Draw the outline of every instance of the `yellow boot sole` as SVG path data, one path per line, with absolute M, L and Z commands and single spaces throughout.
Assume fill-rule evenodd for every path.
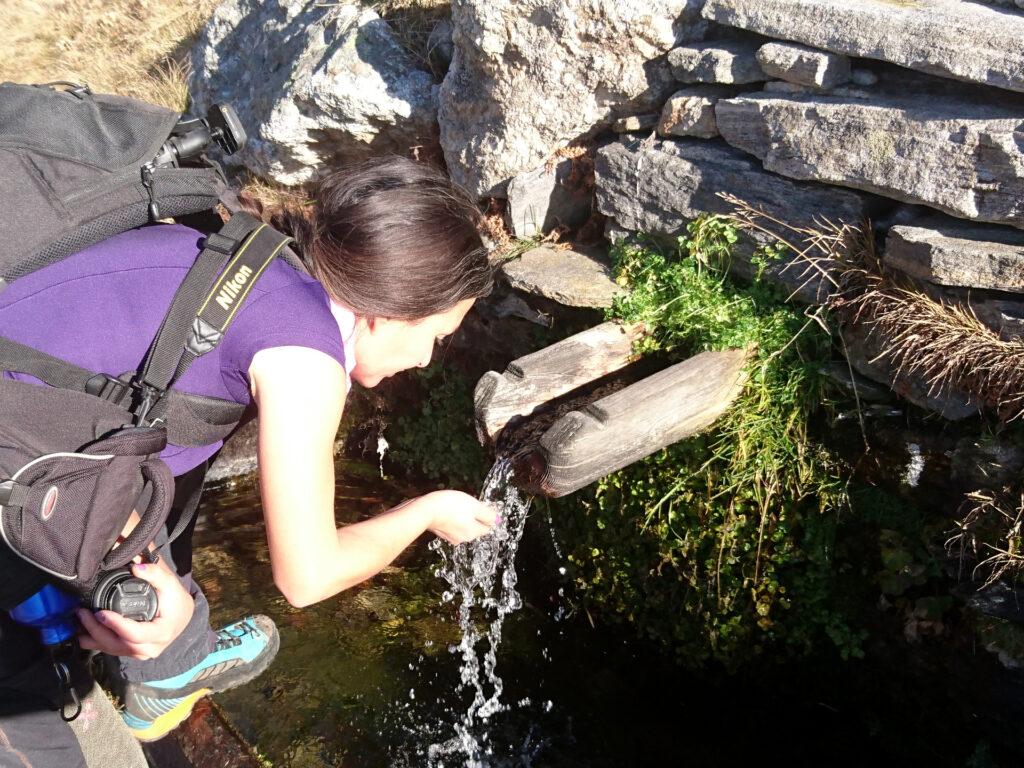
M 187 719 L 197 701 L 207 694 L 211 693 L 211 689 L 203 688 L 186 696 L 172 709 L 156 718 L 150 725 L 143 729 L 129 728 L 136 739 L 142 742 L 148 742 L 157 740 L 163 737 Z

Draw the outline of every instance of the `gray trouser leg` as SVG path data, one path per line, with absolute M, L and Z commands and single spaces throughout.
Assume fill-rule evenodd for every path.
M 145 661 L 123 657 L 117 659 L 120 675 L 125 680 L 131 682 L 143 682 L 173 677 L 191 668 L 213 651 L 217 636 L 210 629 L 208 603 L 200 588 L 191 577 L 192 537 L 196 521 L 194 517 L 189 525 L 175 541 L 169 544 L 163 543 L 157 550 L 162 558 L 178 573 L 184 586 L 194 598 L 194 610 L 191 620 L 179 637 L 169 645 L 158 658 Z M 179 516 L 193 494 L 201 493 L 202 481 L 207 466 L 203 465 L 192 472 L 176 479 L 175 501 L 167 523 L 172 529 Z
M 74 675 L 82 706 L 80 714 L 72 723 L 64 723 L 56 706 L 55 675 L 48 657 L 44 655 L 15 675 L 0 680 L 0 768 L 146 768 L 146 761 L 139 744 L 124 724 L 107 695 L 89 679 L 83 668 L 75 668 Z

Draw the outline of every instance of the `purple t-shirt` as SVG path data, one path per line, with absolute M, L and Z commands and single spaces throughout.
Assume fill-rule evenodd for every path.
M 138 368 L 168 308 L 176 290 L 200 250 L 201 233 L 179 224 L 156 224 L 122 233 L 20 279 L 0 293 L 0 334 L 87 369 L 116 376 Z M 218 347 L 195 361 L 175 386 L 182 391 L 250 404 L 251 396 L 247 370 L 257 351 L 278 346 L 303 346 L 324 352 L 345 367 L 345 353 L 338 322 L 331 312 L 329 297 L 317 280 L 299 272 L 280 259 L 275 259 L 252 289 Z M 221 446 L 221 442 L 193 449 L 170 445 L 161 455 L 176 476 L 201 464 Z M 15 378 L 34 381 L 31 377 L 15 374 Z

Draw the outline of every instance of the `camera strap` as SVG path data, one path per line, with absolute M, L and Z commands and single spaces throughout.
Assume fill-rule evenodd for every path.
M 141 396 L 133 409 L 138 424 L 151 423 L 166 416 L 167 403 L 164 394 L 185 372 L 196 358 L 213 350 L 221 341 L 225 332 L 264 270 L 292 239 L 243 212 L 233 215 L 220 231 L 207 237 L 202 250 L 177 291 L 135 382 Z

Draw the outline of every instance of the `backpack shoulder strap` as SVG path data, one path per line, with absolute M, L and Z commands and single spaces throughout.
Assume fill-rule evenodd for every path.
M 264 270 L 291 240 L 271 227 L 245 214 L 240 213 L 233 216 L 220 232 L 207 238 L 204 248 L 179 288 L 136 380 L 142 399 L 135 411 L 139 422 L 165 417 L 169 403 L 164 395 L 198 357 L 211 351 L 218 345 L 241 305 Z

